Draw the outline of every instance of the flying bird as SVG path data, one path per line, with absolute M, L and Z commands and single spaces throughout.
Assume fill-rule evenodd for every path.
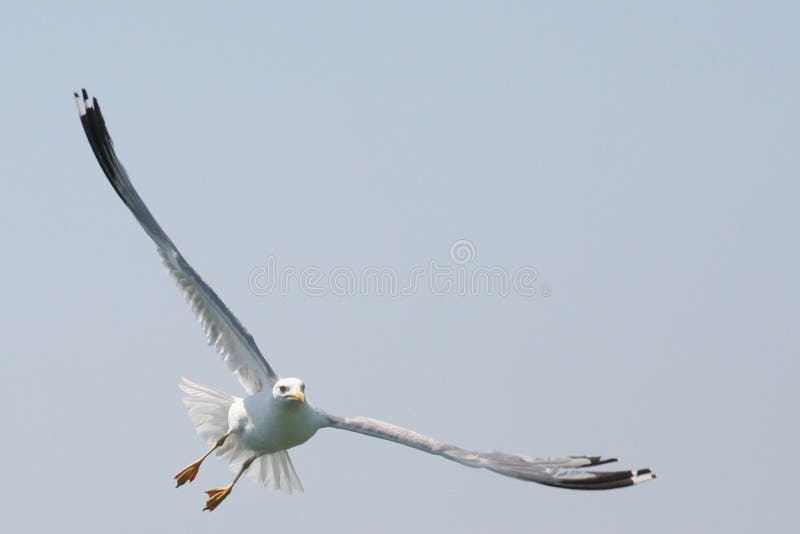
M 505 476 L 555 487 L 585 490 L 600 490 L 624 487 L 655 479 L 650 469 L 603 471 L 582 469 L 616 461 L 598 456 L 569 456 L 542 458 L 494 452 L 478 452 L 458 447 L 395 425 L 367 417 L 339 417 L 317 408 L 306 396 L 304 382 L 299 378 L 281 378 L 265 359 L 251 335 L 217 295 L 187 262 L 153 216 L 131 183 L 125 169 L 117 156 L 96 97 L 90 100 L 85 89 L 74 94 L 83 128 L 99 164 L 115 191 L 156 245 L 158 253 L 201 325 L 209 342 L 238 379 L 247 395 L 239 397 L 219 391 L 183 378 L 178 386 L 185 394 L 183 401 L 199 436 L 209 444 L 209 450 L 174 476 L 178 487 L 195 480 L 203 461 L 214 452 L 226 459 L 235 476 L 229 484 L 209 490 L 204 510 L 214 510 L 230 493 L 243 474 L 258 482 L 289 493 L 303 488 L 287 450 L 306 442 L 321 428 L 341 429 L 402 444 L 474 468 L 484 468 Z

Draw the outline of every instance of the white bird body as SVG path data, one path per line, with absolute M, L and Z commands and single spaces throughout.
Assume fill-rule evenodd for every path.
M 329 427 L 341 429 L 395 442 L 474 468 L 483 468 L 510 477 L 563 488 L 593 490 L 625 487 L 656 478 L 649 469 L 614 471 L 586 471 L 579 468 L 616 461 L 595 456 L 567 456 L 539 458 L 495 452 L 477 452 L 458 447 L 392 424 L 365 417 L 336 417 L 316 408 L 305 399 L 305 384 L 297 378 L 280 378 L 262 355 L 253 338 L 223 302 L 186 261 L 150 212 L 132 185 L 125 169 L 117 157 L 96 99 L 90 101 L 85 90 L 75 95 L 81 121 L 88 140 L 103 171 L 119 196 L 157 246 L 159 255 L 201 324 L 209 340 L 249 395 L 241 399 L 182 378 L 180 387 L 186 394 L 183 400 L 199 435 L 211 445 L 211 449 L 175 476 L 179 486 L 194 479 L 203 460 L 214 451 L 227 459 L 231 468 L 237 475 L 231 484 L 207 491 L 209 497 L 205 509 L 213 511 L 230 492 L 233 486 L 245 472 L 256 481 L 290 493 L 303 488 L 286 451 L 309 440 L 320 428 Z
M 231 434 L 237 436 L 244 447 L 256 453 L 267 454 L 289 449 L 304 443 L 314 435 L 319 429 L 329 425 L 329 420 L 308 403 L 284 402 L 274 399 L 270 392 L 262 392 L 242 399 L 238 399 L 231 405 L 228 416 L 229 430 Z

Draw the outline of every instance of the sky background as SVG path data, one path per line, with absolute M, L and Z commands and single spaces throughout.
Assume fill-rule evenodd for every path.
M 798 172 L 800 11 L 794 2 L 536 3 L 202 3 L 12 3 L 0 19 L 0 97 L 2 293 L 0 312 L 6 357 L 0 361 L 3 414 L 0 530 L 7 532 L 577 532 L 789 532 L 796 523 L 796 482 L 800 273 Z M 653 467 L 656 482 L 612 492 L 573 492 L 519 482 L 364 436 L 327 429 L 291 453 L 306 493 L 289 497 L 243 480 L 217 512 L 201 513 L 205 489 L 227 483 L 232 476 L 216 457 L 207 462 L 194 484 L 175 490 L 172 476 L 205 449 L 186 416 L 176 384 L 182 375 L 238 395 L 243 391 L 210 349 L 159 261 L 152 244 L 110 188 L 92 155 L 77 116 L 71 92 L 85 86 L 100 99 L 120 156 L 143 198 L 184 254 L 241 319 L 279 374 L 304 378 L 311 401 L 334 414 L 374 416 L 467 447 L 538 455 L 597 454 L 619 457 L 623 468 Z M 259 294 L 250 288 L 250 274 L 272 256 L 280 267 L 332 269 L 383 266 L 404 274 L 431 261 L 453 266 L 448 248 L 465 238 L 477 253 L 464 267 L 536 268 L 537 295 L 436 295 L 424 287 L 408 296 Z

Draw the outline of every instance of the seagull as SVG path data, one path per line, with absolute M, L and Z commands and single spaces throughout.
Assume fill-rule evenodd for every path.
M 290 493 L 304 490 L 287 450 L 304 443 L 322 428 L 341 429 L 401 444 L 474 468 L 483 468 L 508 477 L 561 488 L 584 490 L 603 490 L 634 485 L 656 478 L 650 469 L 603 471 L 581 469 L 617 461 L 596 456 L 533 457 L 495 452 L 477 452 L 446 443 L 405 428 L 367 417 L 339 417 L 318 408 L 306 398 L 304 382 L 297 378 L 282 378 L 269 365 L 250 334 L 212 289 L 187 262 L 153 216 L 133 186 L 124 167 L 117 156 L 97 99 L 90 99 L 84 88 L 80 94 L 74 93 L 82 126 L 99 165 L 117 194 L 155 244 L 164 265 L 186 299 L 212 346 L 237 378 L 247 395 L 242 397 L 228 394 L 183 378 L 178 386 L 185 394 L 183 401 L 197 433 L 210 447 L 205 453 L 174 476 L 178 487 L 195 480 L 203 461 L 214 451 L 226 461 L 236 476 L 228 485 L 208 489 L 204 510 L 214 511 L 230 493 L 243 474 L 261 484 Z

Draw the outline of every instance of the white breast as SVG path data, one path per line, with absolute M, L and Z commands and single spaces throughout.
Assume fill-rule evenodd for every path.
M 306 403 L 276 401 L 269 392 L 262 392 L 245 399 L 236 406 L 232 406 L 229 415 L 229 423 L 231 431 L 239 435 L 243 445 L 256 453 L 267 454 L 291 448 L 301 444 L 311 438 L 322 425 L 323 422 L 312 406 Z

